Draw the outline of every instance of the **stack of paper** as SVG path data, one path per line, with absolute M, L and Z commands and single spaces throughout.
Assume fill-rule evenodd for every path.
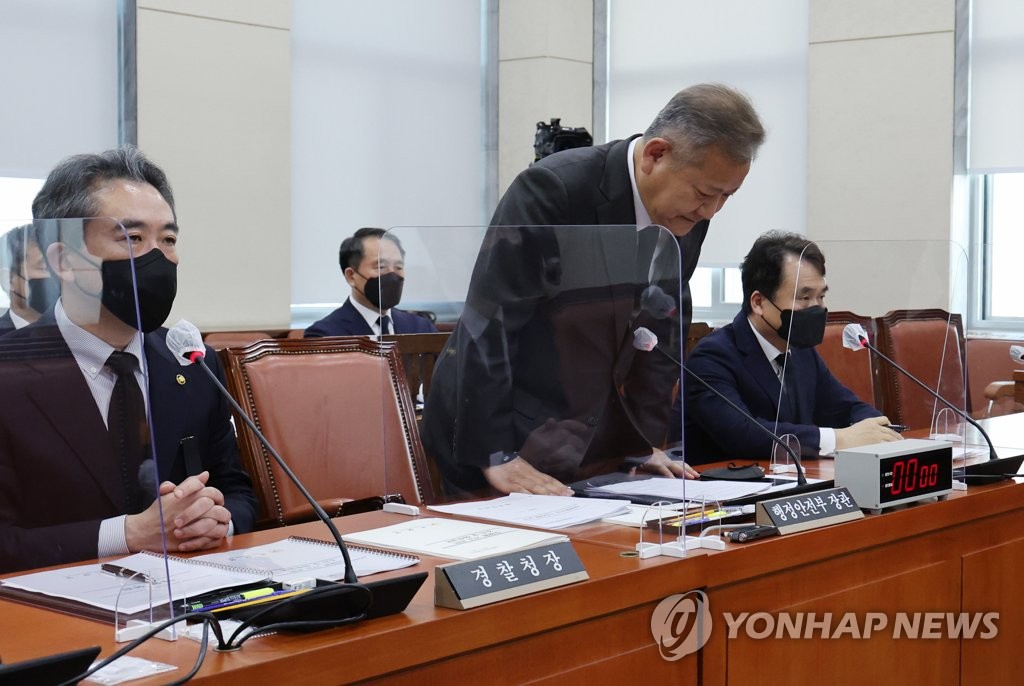
M 428 509 L 455 515 L 490 520 L 519 525 L 553 529 L 560 529 L 599 520 L 628 512 L 629 500 L 590 498 L 513 493 L 507 496 L 490 500 L 428 507 Z
M 32 573 L 4 579 L 2 583 L 6 587 L 70 600 L 106 610 L 132 614 L 166 601 L 168 571 L 174 599 L 192 597 L 220 589 L 244 585 L 269 579 L 269 573 L 263 570 L 232 568 L 215 565 L 207 565 L 191 560 L 142 552 L 117 560 L 116 566 L 142 574 L 154 581 L 153 586 L 102 571 L 100 564 L 89 564 Z
M 541 531 L 513 528 L 489 524 L 431 517 L 421 517 L 407 522 L 376 529 L 344 535 L 345 541 L 395 550 L 458 560 L 473 560 L 567 540 L 567 536 Z
M 315 578 L 330 580 L 342 580 L 345 575 L 345 562 L 335 542 L 292 537 L 276 542 L 252 547 L 205 555 L 195 559 L 233 567 L 254 568 L 265 570 L 278 582 Z M 355 574 L 360 577 L 410 566 L 418 562 L 417 557 L 348 546 Z
M 601 486 L 598 492 L 602 495 L 623 497 L 638 496 L 662 498 L 668 501 L 709 502 L 719 502 L 744 497 L 770 489 L 773 484 L 768 481 L 733 481 L 719 480 L 711 481 L 689 480 L 660 477 L 650 479 L 620 482 Z

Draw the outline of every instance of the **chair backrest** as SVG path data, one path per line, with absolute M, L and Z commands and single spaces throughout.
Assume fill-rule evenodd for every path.
M 215 350 L 221 350 L 226 348 L 243 347 L 260 340 L 267 339 L 272 337 L 268 332 L 260 331 L 225 331 L 221 332 L 210 332 L 205 334 L 203 338 L 204 342 Z
M 410 391 L 416 398 L 422 384 L 422 398 L 428 397 L 435 364 L 449 337 L 451 332 L 440 332 L 436 333 L 394 334 L 382 336 L 382 340 L 395 343 L 402 357 Z
M 336 515 L 343 500 L 401 494 L 409 504 L 431 503 L 435 500 L 403 367 L 394 344 L 374 341 L 364 337 L 266 340 L 241 349 L 223 351 L 231 393 L 325 510 Z M 255 437 L 241 422 L 237 422 L 242 458 L 252 477 L 267 520 L 285 524 L 312 519 L 312 512 L 301 495 Z
M 985 395 L 985 389 L 991 383 L 997 381 L 1013 381 L 1013 370 L 1024 368 L 1024 364 L 1013 362 L 1008 351 L 1011 345 L 1024 345 L 1024 340 L 969 338 L 966 342 L 967 375 L 972 407 L 975 412 L 985 409 L 989 403 Z M 992 414 L 1004 414 L 1012 411 L 1013 399 L 1007 398 L 1007 408 L 1001 410 L 997 409 Z
M 879 349 L 955 406 L 971 412 L 970 399 L 966 394 L 965 367 L 965 342 L 961 317 L 938 309 L 896 310 L 876 319 Z M 884 392 L 884 410 L 891 421 L 904 424 L 913 429 L 926 429 L 931 427 L 934 413 L 946 407 L 884 361 L 878 361 Z
M 415 397 L 421 389 L 423 401 L 428 398 L 435 364 L 449 337 L 451 332 L 438 332 L 440 333 L 395 334 L 381 337 L 386 341 L 394 342 L 402 356 L 409 388 Z M 432 483 L 437 485 L 438 491 L 433 495 L 437 501 L 447 500 L 441 492 L 441 485 L 444 480 L 434 455 L 425 452 L 427 468 Z M 417 407 L 417 420 L 422 418 L 421 408 Z
M 684 350 L 687 357 L 700 341 L 700 340 L 715 330 L 707 322 L 692 322 L 688 325 L 686 342 Z
M 872 355 L 866 350 L 854 351 L 843 346 L 843 332 L 846 326 L 851 323 L 860 324 L 866 330 L 869 341 L 874 343 L 876 338 L 875 327 L 873 319 L 845 311 L 829 311 L 823 342 L 817 347 L 817 351 L 832 374 L 863 401 L 881 409 L 882 394 L 877 375 L 877 366 Z

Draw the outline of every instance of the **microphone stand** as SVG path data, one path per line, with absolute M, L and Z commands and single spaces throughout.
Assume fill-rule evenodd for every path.
M 771 438 L 771 440 L 786 451 L 793 460 L 797 470 L 797 486 L 803 486 L 807 485 L 801 460 L 795 451 L 777 435 L 762 425 L 741 408 L 697 374 L 684 365 L 680 365 L 690 377 L 694 379 L 720 399 L 724 401 L 739 413 L 745 417 Z
M 248 416 L 206 364 L 203 354 L 194 353 L 188 357 L 201 368 L 213 383 L 217 386 L 236 412 L 271 455 L 275 461 L 310 504 L 319 519 L 326 525 L 336 542 L 341 552 L 346 567 L 344 580 L 346 584 L 359 584 L 358 578 L 355 573 L 347 547 L 344 543 L 339 532 L 331 519 L 288 466 L 283 459 L 256 426 L 252 419 Z
M 922 389 L 945 405 L 977 429 L 987 443 L 989 450 L 989 460 L 999 460 L 991 439 L 979 423 L 968 415 L 965 411 L 958 408 L 929 387 L 889 357 L 882 353 L 862 335 L 858 333 L 858 339 L 862 347 L 871 351 L 890 364 Z

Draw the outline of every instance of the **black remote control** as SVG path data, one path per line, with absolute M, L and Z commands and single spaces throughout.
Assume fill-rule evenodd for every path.
M 727 533 L 727 537 L 734 542 L 746 542 L 776 535 L 780 532 L 776 527 L 768 525 L 755 525 L 747 528 L 734 530 Z

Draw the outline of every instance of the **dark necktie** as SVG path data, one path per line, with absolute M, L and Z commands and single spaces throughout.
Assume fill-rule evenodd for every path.
M 127 513 L 136 513 L 142 510 L 142 494 L 139 482 L 139 468 L 145 456 L 145 450 L 148 444 L 148 433 L 144 401 L 140 387 L 135 377 L 137 358 L 128 352 L 113 351 L 105 364 L 115 373 L 116 377 L 108 411 L 108 430 L 115 456 L 119 460 L 121 474 L 126 496 Z
M 382 315 L 377 321 L 380 327 L 381 333 L 383 335 L 388 335 L 392 333 L 390 324 L 391 324 L 390 317 L 386 315 Z
M 789 408 L 793 420 L 799 422 L 799 407 L 797 393 L 796 374 L 792 359 L 787 362 L 787 353 L 781 353 L 774 359 L 779 367 L 780 380 L 782 384 L 783 396 L 782 402 Z

